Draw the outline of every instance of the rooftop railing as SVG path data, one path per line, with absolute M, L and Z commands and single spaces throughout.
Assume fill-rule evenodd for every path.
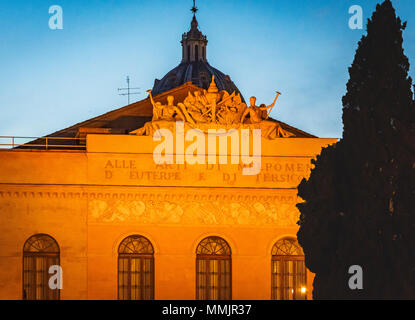
M 0 136 L 0 149 L 2 150 L 6 149 L 7 150 L 13 149 L 17 150 L 28 149 L 53 150 L 72 150 L 86 150 L 86 138 L 55 137 L 29 137 L 7 136 Z

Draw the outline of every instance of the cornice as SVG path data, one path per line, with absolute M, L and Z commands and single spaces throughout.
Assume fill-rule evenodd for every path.
M 83 190 L 71 190 L 66 186 L 67 190 L 51 191 L 50 187 L 32 186 L 14 186 L 7 189 L 4 185 L 0 190 L 0 198 L 39 199 L 70 199 L 103 200 L 129 200 L 133 201 L 137 200 L 148 201 L 174 201 L 181 202 L 198 201 L 202 202 L 219 201 L 253 202 L 257 201 L 264 202 L 280 202 L 293 203 L 298 202 L 297 189 L 274 189 L 268 190 L 230 189 L 232 190 L 209 188 L 204 189 L 190 188 L 170 188 L 166 187 L 156 188 L 152 188 L 144 187 L 137 191 L 123 190 L 119 190 L 119 188 L 110 188 L 104 191 L 99 190 L 95 187 L 91 187 L 91 190 L 85 190 L 86 188 L 82 187 Z

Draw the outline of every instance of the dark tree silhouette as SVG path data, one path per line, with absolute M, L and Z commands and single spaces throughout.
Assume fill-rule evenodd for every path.
M 409 63 L 402 47 L 402 33 L 406 25 L 396 15 L 392 3 L 388 0 L 377 7 L 367 26 L 367 35 L 360 40 L 353 64 L 349 69 L 350 79 L 347 85 L 347 92 L 343 99 L 343 137 L 336 145 L 325 148 L 314 162 L 315 166 L 308 181 L 304 179 L 298 187 L 299 195 L 305 201 L 297 205 L 301 213 L 299 224 L 298 240 L 304 250 L 307 267 L 316 274 L 313 295 L 315 299 L 415 299 L 415 105 L 411 89 L 412 79 L 408 77 Z M 351 276 L 348 272 L 351 265 L 360 265 L 363 270 L 363 290 L 351 290 L 348 283 Z

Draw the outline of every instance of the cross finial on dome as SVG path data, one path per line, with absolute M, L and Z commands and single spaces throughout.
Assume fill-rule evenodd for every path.
M 196 8 L 195 0 L 193 0 L 193 8 L 192 6 L 191 11 L 193 12 L 194 16 L 198 10 L 197 6 Z

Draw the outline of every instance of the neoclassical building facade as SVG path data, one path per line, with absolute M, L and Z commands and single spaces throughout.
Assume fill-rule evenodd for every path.
M 328 145 L 336 143 L 337 139 L 321 139 L 279 121 L 268 118 L 270 106 L 257 106 L 251 98 L 249 106 L 230 77 L 210 66 L 206 59 L 207 39 L 199 30 L 195 16 L 189 32 L 182 37 L 183 54 L 182 63 L 156 82 L 148 98 L 22 145 L 14 145 L 0 151 L 0 299 L 106 299 L 110 300 L 193 299 L 207 300 L 228 299 L 311 299 L 313 275 L 305 268 L 303 253 L 296 240 L 298 212 L 297 184 L 311 171 L 311 161 Z M 248 150 L 254 148 L 254 130 L 260 130 L 260 169 L 257 174 L 244 175 L 245 164 L 231 163 L 236 149 L 244 157 L 242 138 L 237 148 L 233 149 L 233 137 L 242 137 L 246 129 L 251 140 Z M 193 160 L 194 152 L 189 150 L 194 142 L 187 133 L 197 130 L 196 140 L 207 137 L 211 128 L 221 135 L 225 129 L 226 148 L 214 145 L 214 163 Z M 156 162 L 154 153 L 164 140 L 154 138 L 159 129 L 171 130 L 173 139 L 172 149 L 166 144 L 162 157 L 171 156 L 174 162 Z M 51 288 L 50 266 L 61 266 L 61 289 Z M 210 139 L 206 138 L 203 148 L 210 157 Z M 187 138 L 180 140 L 180 133 Z

